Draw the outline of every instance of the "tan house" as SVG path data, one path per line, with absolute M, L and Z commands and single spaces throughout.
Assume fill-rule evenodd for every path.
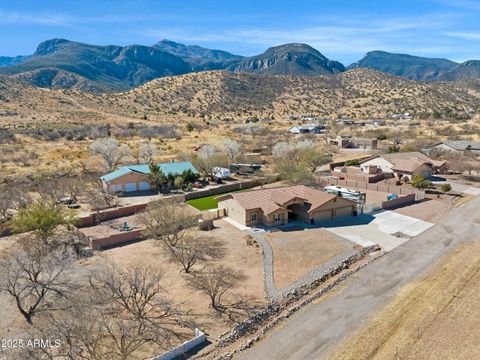
M 104 188 L 109 191 L 116 192 L 126 192 L 145 191 L 150 190 L 153 186 L 148 179 L 150 168 L 148 164 L 137 164 L 135 165 L 130 165 L 122 166 L 115 171 L 100 177 Z M 158 165 L 163 174 L 168 175 L 179 175 L 187 171 L 190 171 L 196 174 L 198 173 L 197 169 L 189 162 L 170 162 L 166 163 L 159 163 Z
M 357 149 L 374 150 L 378 148 L 378 139 L 354 138 L 349 135 L 340 135 L 335 138 L 331 138 L 327 139 L 329 145 L 335 146 L 339 148 L 352 148 Z
M 446 165 L 445 161 L 438 161 L 430 159 L 429 157 L 419 152 L 398 152 L 400 153 L 395 153 L 379 155 L 369 158 L 361 162 L 360 166 L 363 172 L 370 175 L 373 172 L 380 172 L 386 174 L 391 174 L 398 179 L 405 178 L 411 180 L 413 176 L 420 175 L 426 178 L 437 173 L 444 173 L 446 169 Z
M 295 219 L 311 224 L 319 224 L 323 221 L 345 216 L 353 216 L 356 212 L 356 202 L 318 190 L 301 185 L 298 186 L 284 187 L 243 192 L 231 193 L 217 197 L 219 208 L 223 210 L 228 217 L 246 226 L 254 226 L 258 224 L 269 226 L 286 224 L 290 220 Z

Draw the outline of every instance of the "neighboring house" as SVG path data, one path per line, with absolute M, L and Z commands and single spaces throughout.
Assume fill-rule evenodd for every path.
M 303 124 L 305 125 L 301 125 L 293 126 L 293 127 L 289 129 L 289 132 L 293 134 L 319 134 L 323 128 L 323 126 L 322 125 L 314 124 Z
M 224 210 L 225 214 L 232 219 L 246 226 L 254 226 L 259 224 L 270 226 L 286 224 L 290 220 L 294 219 L 311 224 L 320 224 L 324 221 L 344 216 L 354 216 L 356 209 L 356 202 L 318 190 L 301 185 L 298 186 L 284 187 L 243 192 L 237 192 L 224 195 L 217 197 L 219 208 Z
M 350 145 L 352 140 L 352 136 L 350 135 L 340 135 L 335 138 L 328 138 L 327 141 L 329 145 L 335 146 L 339 148 L 346 148 Z
M 414 117 L 413 115 L 407 112 L 408 113 L 399 113 L 391 115 L 391 118 L 395 119 L 408 120 L 413 119 Z
M 356 138 L 352 140 L 352 147 L 355 148 L 361 149 L 374 150 L 378 148 L 378 140 L 376 139 L 375 139 Z
M 414 175 L 420 175 L 424 177 L 428 177 L 436 173 L 442 173 L 446 170 L 445 161 L 436 161 L 419 152 L 407 152 L 403 153 L 399 152 L 390 154 L 378 155 L 362 161 L 359 165 L 364 173 L 371 174 L 377 172 L 382 172 L 385 174 L 391 174 L 398 179 L 405 178 L 411 179 Z
M 116 171 L 112 172 L 101 177 L 102 182 L 105 189 L 114 192 L 130 192 L 150 190 L 153 187 L 148 180 L 149 168 L 149 164 L 139 164 L 137 165 L 128 165 L 119 167 Z M 198 173 L 197 169 L 189 162 L 169 162 L 167 163 L 163 163 L 157 164 L 165 175 L 174 174 L 180 174 L 190 169 L 193 173 Z
M 462 154 L 469 152 L 475 153 L 476 154 L 480 154 L 480 143 L 478 140 L 477 142 L 471 141 L 458 140 L 456 141 L 446 141 L 433 145 L 430 149 L 430 151 L 433 150 L 444 152 L 448 152 Z
M 372 150 L 377 149 L 378 145 L 378 139 L 372 139 L 354 138 L 349 135 L 342 135 L 335 138 L 331 138 L 327 139 L 328 143 L 333 146 L 340 148 L 350 148 L 361 149 Z

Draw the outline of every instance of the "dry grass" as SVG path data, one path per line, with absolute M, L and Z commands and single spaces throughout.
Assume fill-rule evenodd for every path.
M 412 360 L 423 359 L 477 359 L 480 352 L 478 341 L 480 334 L 480 304 L 479 300 L 480 286 L 480 239 L 465 244 L 445 256 L 420 279 L 404 287 L 390 304 L 371 319 L 364 328 L 326 357 L 331 360 L 394 359 Z

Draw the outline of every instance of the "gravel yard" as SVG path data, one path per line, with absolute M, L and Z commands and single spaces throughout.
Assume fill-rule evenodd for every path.
M 265 234 L 265 237 L 272 248 L 274 261 L 274 272 L 275 284 L 277 288 L 283 288 L 304 275 L 316 267 L 321 265 L 334 257 L 352 249 L 355 244 L 343 238 L 321 228 L 300 230 L 288 231 L 278 231 Z
M 93 239 L 107 237 L 113 235 L 119 234 L 125 231 L 123 227 L 125 222 L 129 228 L 133 230 L 144 229 L 144 225 L 142 223 L 138 214 L 129 216 L 103 222 L 98 225 L 89 227 L 81 228 L 80 231 L 87 236 Z M 121 231 L 118 229 L 122 229 Z

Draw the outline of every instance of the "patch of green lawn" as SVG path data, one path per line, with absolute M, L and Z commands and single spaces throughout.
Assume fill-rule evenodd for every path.
M 207 210 L 214 209 L 218 207 L 218 201 L 214 198 L 219 195 L 213 195 L 215 196 L 210 196 L 201 198 L 188 200 L 187 203 L 188 204 L 197 209 L 203 211 L 203 210 Z
M 206 210 L 214 209 L 218 208 L 218 202 L 215 198 L 219 196 L 224 194 L 216 194 L 218 195 L 214 195 L 200 198 L 196 199 L 187 200 L 186 203 L 197 209 L 201 211 Z M 240 190 L 232 191 L 233 192 L 242 192 L 251 190 L 253 189 L 244 189 Z

